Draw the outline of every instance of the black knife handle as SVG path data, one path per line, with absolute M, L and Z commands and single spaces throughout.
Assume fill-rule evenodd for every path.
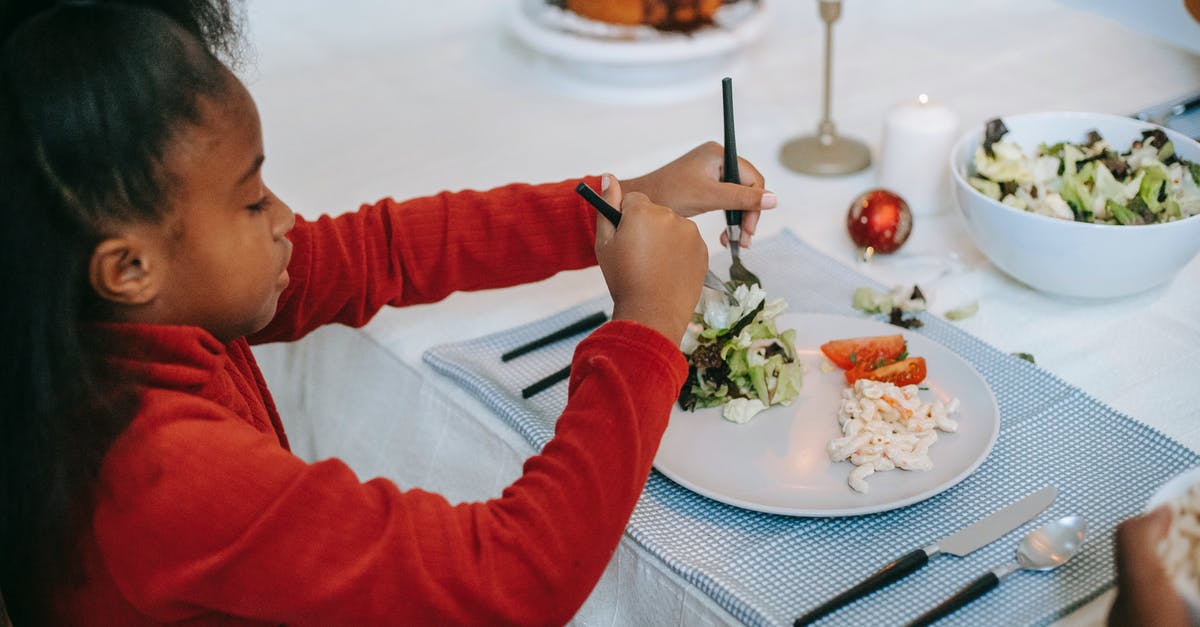
M 576 192 L 581 196 L 615 227 L 618 227 L 621 219 L 621 213 L 587 185 L 586 183 L 580 182 L 576 187 Z
M 606 312 L 596 312 L 585 318 L 572 323 L 551 333 L 533 340 L 506 352 L 501 355 L 501 361 L 506 362 L 538 349 L 586 331 L 589 331 L 607 322 L 608 318 Z
M 991 571 L 973 581 L 954 595 L 910 623 L 906 627 L 923 627 L 931 624 L 947 616 L 968 603 L 980 597 L 997 586 L 999 582 L 998 576 L 994 572 Z
M 794 621 L 794 627 L 800 627 L 811 623 L 825 615 L 855 600 L 878 590 L 915 571 L 929 562 L 929 556 L 924 549 L 917 549 L 891 562 L 863 581 L 802 616 Z

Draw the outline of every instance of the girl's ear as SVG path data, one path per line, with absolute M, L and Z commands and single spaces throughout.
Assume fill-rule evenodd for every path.
M 158 295 L 162 272 L 156 256 L 140 237 L 131 235 L 114 237 L 102 241 L 94 250 L 89 267 L 89 280 L 93 288 L 100 297 L 112 303 L 128 305 L 145 305 Z

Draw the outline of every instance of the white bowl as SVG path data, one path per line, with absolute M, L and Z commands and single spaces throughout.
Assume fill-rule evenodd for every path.
M 1138 293 L 1168 281 L 1200 251 L 1200 215 L 1159 225 L 1110 225 L 1085 223 L 1053 218 L 1009 207 L 980 193 L 967 183 L 968 168 L 983 137 L 983 128 L 977 128 L 961 136 L 949 155 L 956 199 L 974 242 L 997 267 L 1023 283 L 1046 292 L 1077 297 L 1108 298 Z M 1180 158 L 1200 162 L 1200 144 L 1175 131 L 1130 118 L 1110 114 L 1053 112 L 1005 116 L 1001 118 L 1009 130 L 1003 140 L 1018 144 L 1024 151 L 1032 151 L 1041 143 L 1082 142 L 1089 130 L 1097 130 L 1116 150 L 1123 151 L 1147 129 L 1157 128 L 1166 132 Z

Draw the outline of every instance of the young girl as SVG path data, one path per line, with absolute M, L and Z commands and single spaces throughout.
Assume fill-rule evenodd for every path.
M 0 274 L 4 282 L 0 474 L 0 587 L 15 624 L 560 624 L 570 619 L 605 570 L 643 485 L 687 366 L 676 347 L 698 296 L 707 258 L 704 243 L 686 216 L 712 209 L 756 209 L 774 204 L 751 165 L 741 163 L 752 188 L 718 183 L 720 147 L 708 144 L 624 187 L 610 176 L 585 178 L 625 213 L 616 231 L 572 192 L 577 181 L 440 195 L 401 203 L 387 199 L 338 218 L 298 219 L 263 183 L 260 121 L 249 93 L 206 47 L 215 30 L 182 2 L 166 2 L 176 20 L 144 8 L 102 3 L 66 3 L 41 11 L 4 11 L 0 79 L 0 180 L 4 225 L 0 232 Z M 613 319 L 580 344 L 573 359 L 569 401 L 552 440 L 498 499 L 455 506 L 419 488 L 403 492 L 383 478 L 363 483 L 338 459 L 307 464 L 289 452 L 285 434 L 249 348 L 251 343 L 295 339 L 328 322 L 362 326 L 382 306 L 436 301 L 451 292 L 514 285 L 599 262 L 614 300 Z

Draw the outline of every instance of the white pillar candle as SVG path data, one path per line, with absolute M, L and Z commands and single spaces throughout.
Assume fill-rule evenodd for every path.
M 930 214 L 938 212 L 949 203 L 950 197 L 948 166 L 950 149 L 959 124 L 958 116 L 951 110 L 922 94 L 917 99 L 894 106 L 886 115 L 878 169 L 878 185 L 898 194 L 905 199 L 914 214 Z

